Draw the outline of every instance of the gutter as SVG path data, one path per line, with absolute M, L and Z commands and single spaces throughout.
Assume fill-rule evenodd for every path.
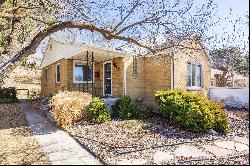
M 126 94 L 126 89 L 127 91 L 126 86 L 127 81 L 126 78 L 126 69 L 127 71 L 126 66 L 126 60 L 124 60 L 124 81 L 123 79 L 124 83 L 124 97 Z
M 172 56 L 171 61 L 171 90 L 175 89 L 174 88 L 174 56 Z

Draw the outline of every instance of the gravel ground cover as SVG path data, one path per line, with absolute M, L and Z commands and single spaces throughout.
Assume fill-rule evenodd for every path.
M 1 104 L 0 107 L 0 164 L 20 164 L 25 165 L 38 164 L 36 165 L 43 164 L 50 164 L 46 155 L 45 155 L 33 136 L 25 119 L 24 113 L 22 113 L 18 104 Z
M 221 156 L 217 156 L 203 148 L 204 145 L 215 147 L 215 142 L 232 141 L 236 137 L 247 140 L 249 139 L 249 122 L 246 118 L 248 112 L 234 110 L 233 115 L 237 116 L 237 118 L 233 118 L 234 116 L 229 116 L 230 132 L 226 135 L 220 135 L 205 133 L 195 133 L 186 131 L 178 126 L 165 121 L 161 116 L 156 115 L 149 119 L 141 121 L 137 120 L 124 120 L 117 119 L 101 124 L 90 124 L 84 121 L 78 122 L 74 127 L 66 128 L 67 131 L 97 155 L 108 164 L 170 164 L 241 164 L 249 164 L 249 150 L 244 149 L 246 145 L 243 146 L 243 150 L 239 151 L 235 149 L 222 149 L 229 153 Z M 187 153 L 183 156 L 178 156 L 178 153 L 182 153 L 183 149 L 187 148 L 186 151 L 190 150 L 190 157 Z

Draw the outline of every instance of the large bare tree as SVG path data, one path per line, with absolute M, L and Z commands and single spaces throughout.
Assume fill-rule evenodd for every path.
M 130 1 L 114 0 L 90 0 L 86 1 L 78 0 L 56 0 L 52 1 L 42 0 L 0 0 L 0 49 L 1 53 L 0 74 L 6 73 L 14 68 L 16 64 L 31 55 L 35 53 L 40 43 L 47 37 L 59 31 L 67 29 L 76 29 L 84 35 L 91 34 L 105 42 L 109 41 L 114 47 L 122 49 L 125 44 L 135 45 L 141 48 L 147 52 L 155 53 L 160 50 L 165 49 L 167 46 L 157 45 L 157 36 L 164 34 L 165 36 L 172 35 L 178 38 L 186 37 L 190 34 L 195 32 L 201 39 L 205 33 L 204 33 L 211 24 L 212 19 L 215 13 L 216 5 L 212 0 L 208 0 L 201 3 L 195 3 L 191 0 L 134 0 Z M 168 47 L 179 46 L 177 42 Z M 145 42 L 145 38 L 153 39 Z

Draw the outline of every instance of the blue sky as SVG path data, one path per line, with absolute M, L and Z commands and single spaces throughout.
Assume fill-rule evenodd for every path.
M 230 8 L 232 8 L 234 15 L 244 16 L 245 15 L 248 13 L 249 13 L 249 1 L 247 0 L 216 0 L 218 1 L 214 1 L 218 3 L 219 11 L 219 13 L 218 14 L 223 17 L 224 16 L 225 16 L 230 12 Z
M 232 37 L 233 35 L 238 34 L 239 34 L 239 30 L 241 34 L 243 30 L 245 34 L 246 34 L 243 40 L 247 41 L 249 27 L 246 24 L 242 23 L 247 21 L 246 16 L 249 12 L 249 4 L 248 0 L 214 0 L 214 2 L 218 5 L 217 12 L 216 16 L 213 18 L 213 22 L 219 21 L 220 22 L 215 25 L 217 26 L 210 27 L 206 34 L 210 36 L 214 34 L 218 35 L 219 40 L 220 39 L 226 36 Z M 67 36 L 71 33 L 67 33 L 63 32 L 64 33 L 58 35 L 60 40 L 71 40 L 71 42 L 74 37 L 76 43 L 77 42 L 82 43 L 95 44 L 95 41 L 92 40 L 92 34 L 90 36 L 86 41 L 87 35 L 86 31 L 82 33 L 76 33 L 78 34 L 73 37 L 71 34 L 71 38 Z M 204 1 L 202 0 L 194 0 L 194 6 L 199 5 L 197 6 L 201 6 Z M 233 26 L 235 23 L 235 21 L 240 18 L 244 19 L 236 23 L 236 32 L 233 31 Z M 122 0 L 117 0 L 117 2 L 124 3 L 129 3 Z M 222 47 L 217 41 L 215 47 Z M 236 42 L 228 42 L 229 45 L 233 44 L 237 43 Z M 239 40 L 242 40 L 242 36 L 241 36 Z M 243 41 L 241 41 L 237 41 L 238 44 L 239 43 Z M 114 14 L 114 11 L 109 14 Z
M 210 27 L 212 28 L 206 33 L 211 34 L 209 33 L 224 34 L 226 31 L 228 35 L 239 35 L 243 33 L 244 31 L 245 35 L 244 37 L 242 36 L 238 37 L 238 41 L 233 43 L 231 42 L 232 44 L 237 43 L 241 46 L 243 42 L 247 43 L 248 42 L 249 30 L 249 26 L 246 24 L 247 20 L 246 15 L 249 15 L 249 1 L 247 0 L 217 0 L 215 1 L 218 5 L 217 17 L 215 17 L 214 21 L 219 21 L 218 25 L 214 27 Z M 240 21 L 236 24 L 236 31 L 238 28 L 239 32 L 234 32 L 233 29 L 233 25 L 235 24 L 234 20 L 236 20 L 240 18 L 244 19 Z M 231 10 L 231 15 L 230 12 L 230 8 Z M 233 21 L 232 23 L 229 21 Z

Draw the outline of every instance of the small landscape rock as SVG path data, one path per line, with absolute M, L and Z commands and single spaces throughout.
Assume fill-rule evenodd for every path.
M 179 147 L 175 150 L 174 154 L 177 156 L 190 157 L 192 157 L 208 156 L 210 155 L 206 153 L 194 146 L 184 145 L 183 145 Z
M 218 134 L 214 129 L 210 129 L 209 128 L 208 133 L 214 135 L 218 135 Z
M 175 157 L 174 156 L 173 154 L 169 152 L 158 151 L 154 154 L 153 159 L 154 157 L 154 163 L 159 164 L 163 163 L 161 162 L 166 162 L 171 160 Z

